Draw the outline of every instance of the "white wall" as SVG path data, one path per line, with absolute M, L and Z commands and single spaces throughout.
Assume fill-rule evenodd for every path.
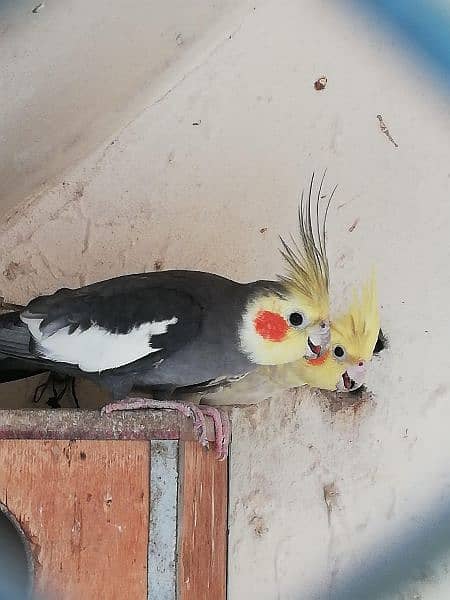
M 448 352 L 449 232 L 448 101 L 420 62 L 403 56 L 399 40 L 381 36 L 372 20 L 345 11 L 340 4 L 322 1 L 268 0 L 228 4 L 234 10 L 198 27 L 208 29 L 173 72 L 176 85 L 167 83 L 163 69 L 132 90 L 145 108 L 123 123 L 134 98 L 114 99 L 115 117 L 106 126 L 98 115 L 82 126 L 88 139 L 96 140 L 97 146 L 81 160 L 52 168 L 45 190 L 2 224 L 0 233 L 2 292 L 9 300 L 21 301 L 62 285 L 78 285 L 120 273 L 146 269 L 180 267 L 211 270 L 240 279 L 270 277 L 280 270 L 276 235 L 294 231 L 297 196 L 313 171 L 328 167 L 327 183 L 340 185 L 330 216 L 329 246 L 336 305 L 375 263 L 379 278 L 383 326 L 390 338 L 391 348 L 374 366 L 370 380 L 374 400 L 359 407 L 339 410 L 323 395 L 306 393 L 287 395 L 255 408 L 234 410 L 230 522 L 230 598 L 267 600 L 380 598 L 440 600 L 450 596 L 449 468 L 450 376 Z M 28 186 L 28 171 L 9 182 L 6 195 L 23 195 Z M 124 46 L 118 81 L 128 65 L 143 58 Z M 31 97 L 44 106 L 54 95 L 43 84 Z M 395 148 L 380 130 L 377 115 L 381 113 L 399 147 Z M 60 137 L 38 135 L 36 148 L 62 144 Z M 317 93 L 312 83 L 323 73 L 329 78 L 326 89 Z M 21 114 L 10 95 L 11 131 Z M 57 126 L 63 132 L 72 125 L 61 112 Z M 25 141 L 19 127 L 12 158 Z M 108 99 L 102 96 L 101 112 L 109 110 Z M 46 66 L 40 63 L 40 76 L 45 82 Z M 138 20 L 141 3 L 132 6 Z M 120 3 L 108 2 L 110 12 Z M 78 64 L 73 53 L 69 64 Z

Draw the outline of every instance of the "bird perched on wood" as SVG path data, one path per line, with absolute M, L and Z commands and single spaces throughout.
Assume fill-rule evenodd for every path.
M 228 434 L 227 418 L 216 410 L 174 402 L 171 397 L 175 389 L 214 379 L 232 380 L 248 373 L 259 365 L 275 365 L 291 362 L 303 356 L 307 359 L 321 358 L 329 345 L 328 298 L 329 271 L 325 245 L 325 225 L 331 194 L 321 226 L 319 222 L 319 205 L 322 195 L 323 177 L 319 187 L 315 209 L 316 223 L 312 212 L 313 175 L 307 201 L 302 198 L 299 214 L 300 239 L 291 246 L 283 242 L 283 254 L 288 272 L 277 281 L 259 281 L 243 284 L 209 273 L 193 271 L 162 271 L 121 276 L 76 289 L 63 288 L 53 294 L 35 298 L 23 310 L 0 316 L 0 356 L 17 359 L 34 369 L 87 378 L 110 391 L 114 402 L 104 408 L 104 412 L 146 407 L 175 409 L 193 417 L 201 443 L 207 444 L 204 414 L 211 415 L 219 432 L 216 446 L 220 454 L 225 454 Z M 127 398 L 132 389 L 151 389 L 152 398 Z
M 319 358 L 310 359 L 302 358 L 292 363 L 282 365 L 262 366 L 255 369 L 239 381 L 234 383 L 215 381 L 183 390 L 177 390 L 177 394 L 184 394 L 184 400 L 200 402 L 214 406 L 255 404 L 281 391 L 306 385 L 325 390 L 346 392 L 355 390 L 364 384 L 367 367 L 375 353 L 380 352 L 386 345 L 385 339 L 380 329 L 380 318 L 375 279 L 373 278 L 363 286 L 360 296 L 356 289 L 349 310 L 331 322 L 331 348 Z

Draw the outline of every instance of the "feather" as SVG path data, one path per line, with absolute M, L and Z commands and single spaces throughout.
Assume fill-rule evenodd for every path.
M 368 282 L 363 286 L 360 294 L 355 290 L 353 294 L 353 300 L 348 311 L 344 314 L 333 320 L 332 328 L 340 334 L 345 341 L 347 352 L 356 358 L 361 358 L 367 360 L 371 357 L 378 340 L 380 332 L 380 320 L 378 298 L 375 274 L 373 273 Z
M 317 302 L 317 299 L 328 302 L 329 276 L 329 266 L 326 251 L 326 221 L 330 204 L 336 189 L 336 186 L 329 196 L 325 209 L 322 224 L 320 222 L 320 204 L 323 197 L 322 191 L 326 170 L 319 184 L 314 213 L 315 223 L 313 217 L 312 202 L 314 183 L 314 172 L 311 178 L 307 201 L 303 191 L 298 213 L 299 225 L 299 240 L 291 239 L 291 245 L 287 244 L 284 239 L 280 237 L 282 246 L 281 253 L 287 264 L 287 273 L 278 277 L 282 284 L 291 291 L 295 291 L 312 301 Z

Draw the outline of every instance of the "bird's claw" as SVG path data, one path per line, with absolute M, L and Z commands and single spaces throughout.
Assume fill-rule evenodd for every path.
M 229 446 L 231 434 L 231 428 L 228 414 L 224 411 L 211 406 L 203 405 L 201 408 L 204 415 L 209 416 L 213 419 L 215 431 L 215 447 L 217 456 L 220 461 L 225 460 L 228 456 Z
M 209 442 L 207 438 L 207 432 L 206 421 L 205 416 L 201 408 L 194 404 L 189 403 L 185 405 L 188 406 L 190 410 L 190 415 L 193 420 L 194 431 L 196 435 L 198 441 L 204 448 L 209 448 Z
M 214 424 L 216 452 L 219 460 L 224 460 L 227 458 L 231 431 L 229 419 L 227 413 L 216 408 L 204 405 L 198 406 L 192 403 L 184 403 L 169 401 L 160 401 L 148 398 L 127 398 L 118 402 L 105 405 L 101 410 L 101 415 L 107 415 L 116 411 L 133 410 L 146 408 L 155 409 L 168 409 L 175 410 L 182 413 L 186 417 L 192 418 L 195 435 L 199 443 L 205 448 L 209 448 L 209 444 L 207 436 L 207 431 L 206 416 L 210 416 Z
M 141 409 L 146 408 L 160 408 L 156 401 L 152 399 L 140 398 L 126 398 L 118 402 L 106 404 L 100 411 L 102 416 L 118 411 L 133 410 Z

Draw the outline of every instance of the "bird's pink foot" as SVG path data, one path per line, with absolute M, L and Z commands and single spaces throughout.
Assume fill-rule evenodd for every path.
M 191 408 L 186 404 L 179 403 L 168 401 L 167 402 L 156 400 L 149 398 L 131 398 L 126 398 L 117 402 L 105 405 L 101 410 L 101 415 L 109 414 L 112 412 L 128 410 L 134 410 L 146 408 L 153 409 L 173 409 L 177 410 L 187 417 L 191 416 Z
M 200 407 L 192 403 L 188 403 L 183 405 L 186 406 L 191 410 L 191 415 L 193 419 L 194 430 L 197 438 L 200 444 L 208 449 L 209 445 L 206 433 L 206 421 L 205 416 L 203 412 Z
M 166 409 L 175 410 L 187 417 L 193 419 L 194 429 L 197 438 L 201 446 L 208 447 L 208 443 L 205 416 L 201 409 L 196 405 L 188 403 L 182 403 L 171 401 L 161 401 L 148 398 L 125 398 L 125 399 L 115 403 L 108 404 L 101 409 L 101 415 L 109 414 L 116 411 L 133 410 L 146 408 L 151 409 Z
M 210 406 L 202 405 L 200 408 L 205 416 L 209 416 L 213 419 L 215 430 L 215 446 L 217 455 L 220 460 L 224 460 L 228 457 L 228 453 L 231 434 L 231 428 L 229 418 L 226 412 Z

